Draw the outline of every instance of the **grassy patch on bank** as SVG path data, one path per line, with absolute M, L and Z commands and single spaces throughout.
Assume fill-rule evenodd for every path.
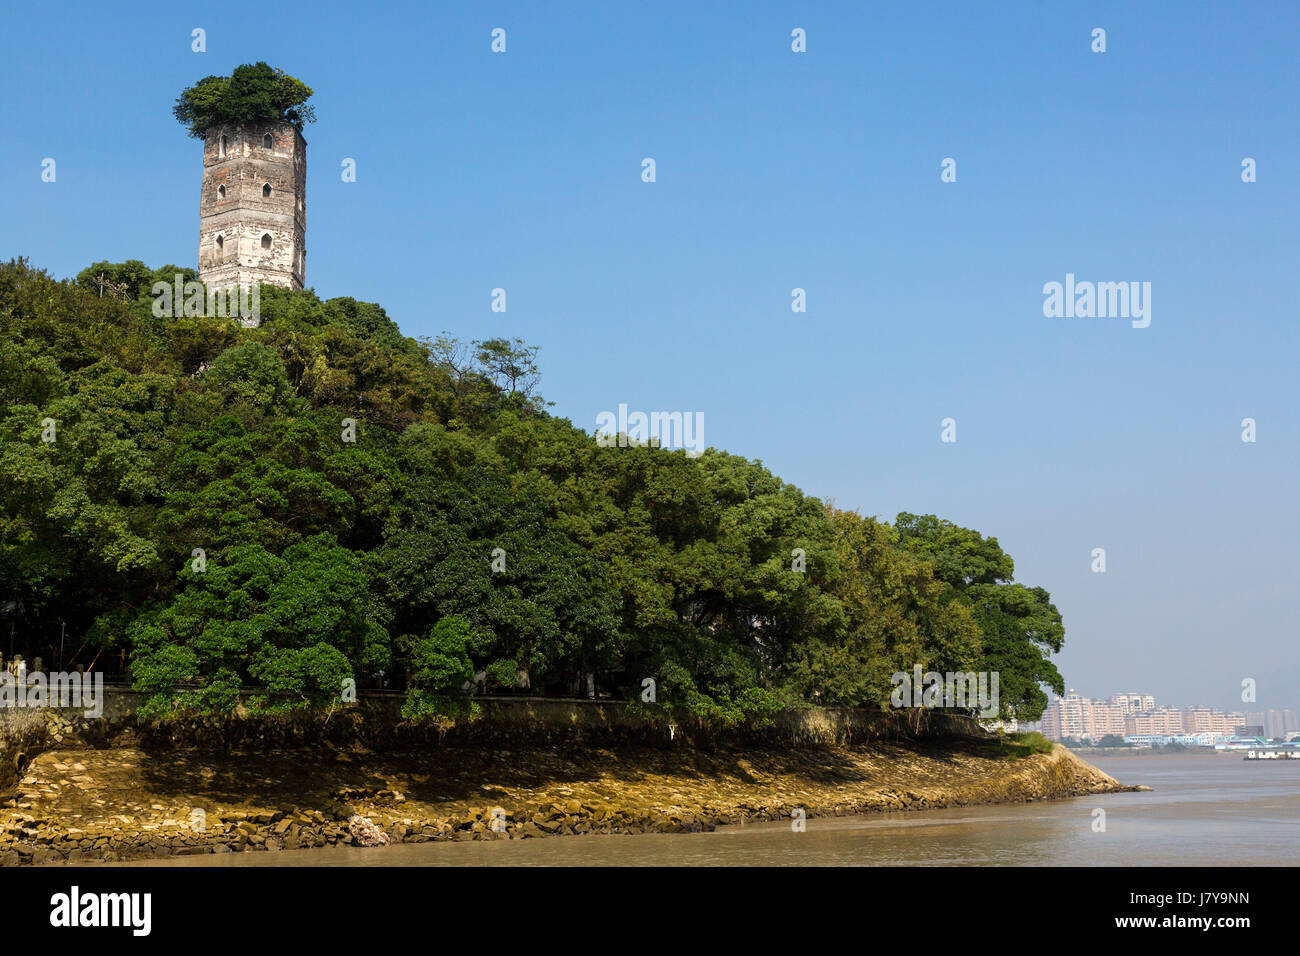
M 994 751 L 998 756 L 1007 757 L 1022 758 L 1041 753 L 1050 753 L 1054 745 L 1052 741 L 1046 738 L 1040 732 L 1033 731 L 1021 733 L 1009 734 L 997 741 L 994 745 Z

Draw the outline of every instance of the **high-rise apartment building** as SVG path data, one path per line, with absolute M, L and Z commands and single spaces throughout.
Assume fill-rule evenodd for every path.
M 1265 711 L 1251 712 L 1244 715 L 1244 723 L 1248 725 L 1256 725 L 1263 728 L 1263 735 L 1270 738 L 1281 738 L 1290 733 L 1300 731 L 1300 722 L 1295 711 L 1290 709 L 1270 709 Z

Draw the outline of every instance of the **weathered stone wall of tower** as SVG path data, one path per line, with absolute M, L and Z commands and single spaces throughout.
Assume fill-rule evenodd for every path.
M 261 124 L 216 126 L 207 132 L 204 149 L 204 168 L 200 205 L 199 274 L 208 286 L 248 285 L 259 282 L 297 289 L 304 288 L 305 260 L 305 139 L 290 123 L 277 122 Z

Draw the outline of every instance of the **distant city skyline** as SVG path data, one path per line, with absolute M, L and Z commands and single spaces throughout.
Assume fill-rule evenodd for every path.
M 1260 700 L 1246 701 L 1241 700 L 1241 690 L 1237 688 L 1237 693 L 1211 694 L 1202 695 L 1191 689 L 1175 687 L 1167 693 L 1152 693 L 1161 705 L 1185 707 L 1196 706 L 1208 706 L 1227 711 L 1300 709 L 1300 697 L 1292 697 L 1289 692 L 1275 695 L 1269 700 Z M 1109 700 L 1118 695 L 1135 692 L 1123 689 L 1123 685 L 1115 685 L 1122 689 L 1107 689 L 1101 692 L 1085 694 L 1096 699 Z M 1079 687 L 1071 683 L 1068 674 L 1064 674 L 1067 691 L 1076 690 L 1083 694 Z M 1049 699 L 1057 695 L 1052 692 L 1048 692 Z
M 1087 697 L 1071 687 L 1064 696 L 1052 695 L 1041 721 L 1035 722 L 1046 736 L 1055 739 L 1097 739 L 1114 736 L 1136 739 L 1193 736 L 1209 737 L 1252 736 L 1282 737 L 1300 730 L 1300 716 L 1291 708 L 1245 711 L 1237 709 L 1227 711 L 1202 704 L 1180 705 L 1157 701 L 1154 695 L 1134 692 L 1115 694 L 1106 699 Z
M 1189 696 L 1171 696 L 1167 698 L 1159 695 L 1132 690 L 1093 694 L 1085 693 L 1067 681 L 1067 693 L 1077 693 L 1081 696 L 1093 699 L 1110 701 L 1117 697 L 1128 696 L 1154 697 L 1158 706 L 1170 706 L 1182 709 L 1190 707 L 1215 707 L 1221 710 L 1248 711 L 1262 712 L 1269 710 L 1294 710 L 1300 713 L 1300 698 L 1292 702 L 1285 702 L 1269 707 L 1261 707 L 1258 702 L 1238 702 L 1233 706 L 1225 708 L 1220 704 L 1203 700 L 1197 700 Z M 1059 695 L 1048 691 L 1049 700 L 1054 699 Z

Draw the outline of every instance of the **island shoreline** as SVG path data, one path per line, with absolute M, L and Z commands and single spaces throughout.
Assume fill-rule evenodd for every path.
M 592 833 L 701 832 L 731 825 L 954 807 L 1024 803 L 1148 789 L 1121 783 L 1056 744 L 1050 752 L 1008 756 L 994 739 L 940 735 L 921 740 L 801 747 L 744 746 L 707 749 L 631 746 L 487 751 L 461 747 L 395 755 L 357 747 L 222 754 L 204 750 L 126 747 L 50 749 L 33 758 L 0 814 L 0 865 L 114 862 L 185 855 L 445 841 L 523 839 Z

